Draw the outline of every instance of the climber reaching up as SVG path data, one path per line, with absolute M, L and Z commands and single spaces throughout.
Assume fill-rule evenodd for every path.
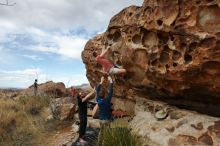
M 99 109 L 99 113 L 100 129 L 101 127 L 100 132 L 98 138 L 98 145 L 102 144 L 102 140 L 103 130 L 106 128 L 110 128 L 110 124 L 113 119 L 112 115 L 111 106 L 111 101 L 113 94 L 113 81 L 111 77 L 109 75 L 108 77 L 109 83 L 110 83 L 108 91 L 108 94 L 105 94 L 106 92 L 102 85 L 104 81 L 104 77 L 101 78 L 101 81 L 96 88 L 96 98 L 98 105 Z
M 96 98 L 99 108 L 99 118 L 100 120 L 109 121 L 109 123 L 112 119 L 111 106 L 111 101 L 113 94 L 113 81 L 111 77 L 109 76 L 108 75 L 108 80 L 110 84 L 109 86 L 108 93 L 109 94 L 105 94 L 106 92 L 105 90 L 102 86 L 102 85 L 104 81 L 104 77 L 102 77 L 100 82 L 96 88 Z
M 101 65 L 102 65 L 103 70 L 105 74 L 109 75 L 118 74 L 124 74 L 126 73 L 126 69 L 123 68 L 116 65 L 115 65 L 107 59 L 106 58 L 105 56 L 108 51 L 110 47 L 107 47 L 105 50 L 103 47 L 101 54 L 99 55 L 98 56 L 96 52 L 93 53 L 94 58 L 95 57 L 96 57 L 96 61 Z

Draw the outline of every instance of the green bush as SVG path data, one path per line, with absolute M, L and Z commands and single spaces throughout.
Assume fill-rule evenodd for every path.
M 142 139 L 135 134 L 136 133 L 131 132 L 131 130 L 127 127 L 123 126 L 125 127 L 121 127 L 107 128 L 103 129 L 102 135 L 100 140 L 102 144 L 98 144 L 98 140 L 96 141 L 95 146 L 142 146 L 143 144 L 143 143 Z

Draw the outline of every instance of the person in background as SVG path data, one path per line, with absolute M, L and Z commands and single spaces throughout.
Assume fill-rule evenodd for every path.
M 110 124 L 113 119 L 112 114 L 111 105 L 111 101 L 113 94 L 113 82 L 111 77 L 109 76 L 108 75 L 108 79 L 110 83 L 107 96 L 105 96 L 105 92 L 103 88 L 102 89 L 102 84 L 104 80 L 104 77 L 101 78 L 101 82 L 99 84 L 96 89 L 96 93 L 97 101 L 99 109 L 99 117 L 101 130 L 100 131 L 98 141 L 99 145 L 103 142 L 101 141 L 102 137 L 102 133 L 104 128 L 109 127 L 110 127 Z
M 77 90 L 73 87 L 71 87 L 70 90 L 71 96 L 74 97 L 76 96 L 77 92 Z
M 85 137 L 86 128 L 87 124 L 87 102 L 90 98 L 91 100 L 92 95 L 95 93 L 95 89 L 93 89 L 90 93 L 86 95 L 87 94 L 83 91 L 80 91 L 77 95 L 78 107 L 78 111 L 80 123 L 79 130 L 79 143 L 84 144 L 84 145 L 88 143 L 87 142 L 84 137 Z
M 38 80 L 36 79 L 35 78 L 34 87 L 34 96 L 37 96 L 38 92 L 38 82 L 37 84 Z

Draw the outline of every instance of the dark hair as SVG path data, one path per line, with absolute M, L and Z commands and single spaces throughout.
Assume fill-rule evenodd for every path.
M 80 91 L 79 94 L 81 98 L 85 97 L 86 96 L 86 92 L 82 91 Z
M 99 55 L 95 52 L 93 52 L 93 56 L 96 57 Z
M 101 88 L 101 91 L 99 93 L 99 97 L 104 98 L 105 98 L 105 92 L 104 88 Z

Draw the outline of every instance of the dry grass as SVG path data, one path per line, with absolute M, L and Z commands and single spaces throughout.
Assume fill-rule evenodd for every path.
M 10 145 L 19 146 L 33 146 L 38 145 L 38 141 L 44 136 L 45 131 L 45 125 L 47 124 L 45 115 L 43 113 L 43 109 L 49 105 L 50 99 L 49 97 L 21 97 L 20 99 L 16 101 L 11 99 L 0 99 L 0 146 Z

